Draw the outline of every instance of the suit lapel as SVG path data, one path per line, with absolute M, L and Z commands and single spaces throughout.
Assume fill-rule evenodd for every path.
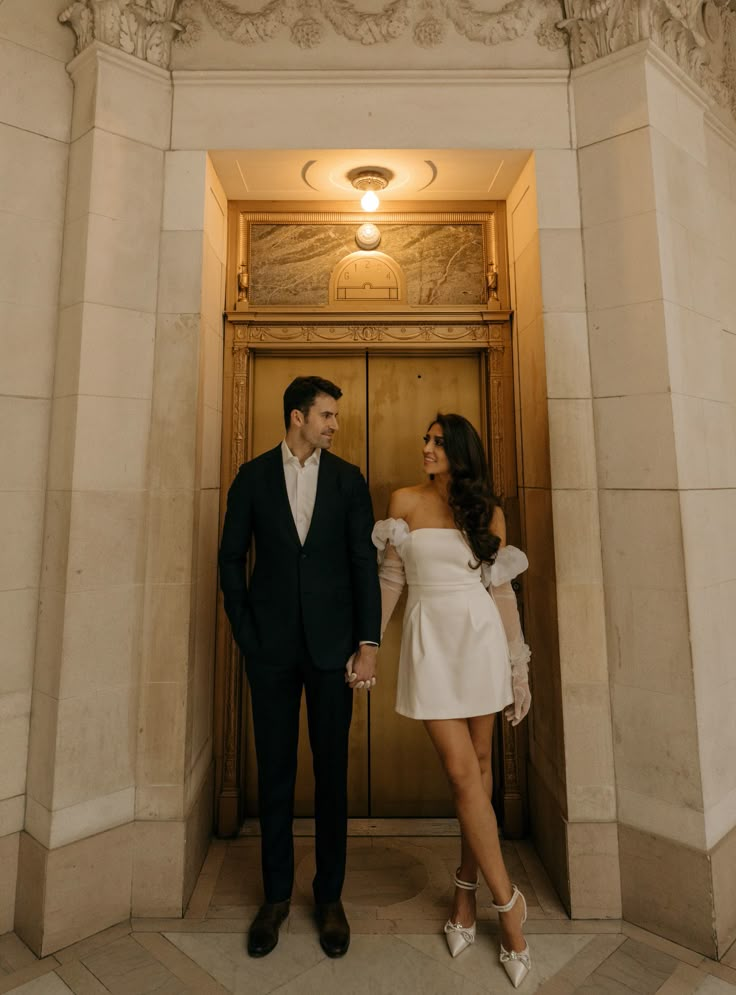
M 286 487 L 281 446 L 279 445 L 272 453 L 269 468 L 270 485 L 269 490 L 274 502 L 275 518 L 283 523 L 290 537 L 297 545 L 302 546 L 300 541 L 289 502 Z
M 327 451 L 321 451 L 315 501 L 311 522 L 304 544 L 305 548 L 313 535 L 318 535 L 323 523 L 323 519 L 327 513 L 328 497 L 333 488 L 336 467 L 336 463 Z

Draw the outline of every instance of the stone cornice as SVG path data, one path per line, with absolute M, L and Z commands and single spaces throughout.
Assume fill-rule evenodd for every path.
M 67 64 L 67 70 L 73 79 L 97 65 L 101 62 L 119 66 L 130 72 L 140 75 L 151 81 L 170 87 L 171 83 L 171 73 L 165 70 L 131 56 L 100 42 L 94 41 Z
M 343 71 L 334 70 L 294 71 L 284 70 L 175 70 L 171 75 L 177 87 L 189 86 L 240 87 L 244 85 L 293 86 L 302 83 L 311 86 L 331 86 L 341 88 L 352 85 L 381 86 L 406 86 L 413 85 L 426 87 L 449 86 L 483 87 L 513 85 L 548 86 L 552 84 L 567 86 L 570 74 L 567 69 L 430 70 L 393 70 Z

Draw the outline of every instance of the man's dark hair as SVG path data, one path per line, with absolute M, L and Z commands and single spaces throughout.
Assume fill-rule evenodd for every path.
M 338 401 L 342 395 L 341 389 L 330 381 L 317 376 L 305 376 L 295 378 L 286 389 L 283 396 L 284 423 L 287 430 L 290 426 L 290 417 L 293 410 L 299 410 L 307 419 L 309 411 L 318 395 L 325 394 Z

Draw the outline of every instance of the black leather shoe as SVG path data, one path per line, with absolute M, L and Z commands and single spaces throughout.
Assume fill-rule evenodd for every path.
M 247 944 L 247 952 L 252 957 L 262 957 L 268 954 L 276 947 L 278 940 L 279 927 L 289 914 L 290 901 L 278 902 L 280 903 L 265 903 L 259 910 L 249 929 Z
M 316 905 L 316 917 L 319 930 L 319 936 L 321 947 L 328 956 L 334 958 L 341 957 L 347 952 L 350 941 L 350 930 L 341 901 Z

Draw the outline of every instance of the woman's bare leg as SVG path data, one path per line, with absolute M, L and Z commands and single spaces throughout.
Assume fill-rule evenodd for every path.
M 442 762 L 453 792 L 456 811 L 465 844 L 475 858 L 491 891 L 495 904 L 505 904 L 512 898 L 512 887 L 501 852 L 496 819 L 483 780 L 468 721 L 461 719 L 426 720 L 425 725 Z M 520 924 L 524 907 L 518 901 L 512 910 L 499 916 L 503 944 L 507 949 L 521 951 L 526 947 Z
M 491 760 L 493 731 L 495 715 L 491 714 L 467 719 L 468 726 L 473 746 L 479 765 L 481 778 L 486 795 L 490 800 L 492 787 L 492 769 Z M 456 888 L 451 921 L 467 926 L 471 925 L 476 919 L 476 893 Z M 478 874 L 478 864 L 464 836 L 461 836 L 461 853 L 458 876 L 462 881 L 475 882 Z

